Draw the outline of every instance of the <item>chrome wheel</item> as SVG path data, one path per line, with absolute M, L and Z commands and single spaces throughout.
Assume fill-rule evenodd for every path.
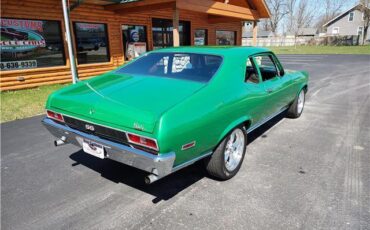
M 301 91 L 298 97 L 297 106 L 297 113 L 300 114 L 302 113 L 304 106 L 305 99 L 305 95 L 304 90 L 301 90 Z
M 225 147 L 224 158 L 225 166 L 227 170 L 231 172 L 235 170 L 238 166 L 243 156 L 243 153 L 245 145 L 245 140 L 243 131 L 239 129 L 235 129 L 230 135 L 230 137 Z

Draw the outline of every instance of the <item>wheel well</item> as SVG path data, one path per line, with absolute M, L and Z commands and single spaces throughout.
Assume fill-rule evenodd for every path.
M 246 131 L 248 130 L 251 125 L 251 120 L 246 120 L 242 122 L 230 129 L 226 134 L 221 137 L 221 139 L 220 139 L 215 147 L 216 149 L 217 147 L 222 141 L 231 131 L 237 127 L 244 127 Z
M 306 94 L 308 89 L 307 86 L 308 85 L 304 85 L 302 89 L 305 91 Z
M 243 122 L 243 126 L 245 127 L 245 130 L 248 130 L 251 125 L 251 121 L 250 120 L 246 120 L 248 121 Z

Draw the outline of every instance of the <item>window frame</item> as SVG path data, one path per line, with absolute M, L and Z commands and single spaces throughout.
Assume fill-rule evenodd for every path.
M 339 34 L 339 27 L 333 27 L 332 32 L 332 34 Z M 337 33 L 334 33 L 334 30 L 337 29 Z
M 355 12 L 353 11 L 349 13 L 348 16 L 348 20 L 349 22 L 353 22 L 354 20 Z M 352 21 L 351 18 L 351 14 L 352 16 Z
M 233 32 L 234 34 L 234 44 L 231 46 L 236 46 L 237 44 L 237 31 L 233 30 L 229 30 L 221 29 L 222 30 L 216 29 L 215 31 L 215 35 L 216 41 L 217 43 L 217 32 Z M 217 44 L 215 45 L 219 46 L 221 45 Z
M 123 31 L 122 26 L 126 25 L 129 26 L 143 26 L 145 28 L 146 40 L 146 45 L 147 53 L 149 50 L 149 36 L 148 32 L 150 27 L 144 24 L 127 23 L 122 23 L 120 28 L 121 30 L 121 36 L 122 50 L 123 58 L 124 62 L 128 62 L 130 60 L 126 60 L 126 47 L 124 47 L 123 40 Z
M 252 56 L 248 56 L 248 58 L 246 60 L 244 66 L 245 64 L 244 76 L 243 80 L 244 84 L 258 85 L 262 83 L 263 81 L 258 67 L 257 66 L 253 56 L 255 55 L 250 55 Z M 247 64 L 246 64 L 248 60 L 250 60 L 252 65 L 255 69 L 257 73 L 259 82 L 258 83 L 254 83 L 248 82 L 247 83 L 246 78 L 245 76 L 247 72 Z
M 195 34 L 197 30 L 204 30 L 205 32 L 205 44 L 203 46 L 209 45 L 208 44 L 208 37 L 209 39 L 208 33 L 209 33 L 208 29 L 204 28 L 198 28 L 194 29 L 193 45 L 196 46 L 198 45 L 195 45 Z M 200 46 L 199 44 L 198 46 Z
M 283 68 L 280 63 L 279 61 L 279 63 L 282 69 L 280 70 L 278 64 L 277 59 L 276 59 L 274 54 L 270 52 L 263 52 L 265 53 L 260 53 L 252 55 L 254 61 L 256 66 L 257 66 L 257 70 L 259 75 L 260 83 L 262 82 L 266 82 L 271 80 L 277 77 L 279 78 L 283 77 L 280 75 L 280 71 L 283 70 Z M 272 61 L 275 67 L 276 71 L 276 76 L 273 78 L 267 80 L 263 80 L 262 74 L 260 70 L 260 66 L 259 66 L 257 61 L 254 59 L 259 56 L 264 56 L 271 57 L 271 61 Z
M 59 26 L 59 30 L 62 48 L 61 50 L 64 63 L 63 65 L 51 66 L 39 67 L 35 68 L 23 69 L 16 69 L 12 70 L 2 71 L 2 74 L 9 74 L 21 72 L 23 73 L 28 72 L 36 72 L 46 70 L 55 70 L 68 68 L 70 67 L 70 63 L 67 59 L 67 46 L 62 28 L 65 26 L 63 20 L 53 19 L 34 18 L 32 17 L 27 18 L 21 17 L 12 17 L 2 16 L 1 19 L 7 19 L 22 20 L 51 21 L 58 22 Z
M 357 30 L 357 34 L 358 36 L 362 36 L 364 32 L 363 26 L 358 26 Z M 361 35 L 358 33 L 361 32 Z M 361 27 L 361 31 L 360 29 Z
M 75 55 L 77 68 L 79 66 L 92 66 L 104 64 L 112 64 L 113 59 L 112 61 L 110 50 L 110 47 L 109 30 L 108 22 L 104 22 L 88 21 L 73 20 L 71 21 L 72 25 L 73 37 L 74 44 L 73 42 Z M 105 25 L 105 29 L 106 29 L 105 33 L 107 38 L 107 44 L 106 42 L 107 49 L 107 53 L 108 61 L 104 62 L 84 63 L 78 63 L 78 52 L 76 26 L 75 28 L 76 23 L 96 24 L 101 24 Z

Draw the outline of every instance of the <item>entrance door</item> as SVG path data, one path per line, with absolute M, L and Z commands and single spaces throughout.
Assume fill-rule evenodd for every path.
M 172 47 L 173 45 L 173 25 L 172 20 L 166 19 L 161 19 L 153 18 L 152 21 L 153 44 L 153 49 L 157 49 L 167 47 Z M 180 45 L 182 46 L 186 45 L 190 45 L 190 22 L 186 21 L 181 21 L 180 20 L 179 25 Z

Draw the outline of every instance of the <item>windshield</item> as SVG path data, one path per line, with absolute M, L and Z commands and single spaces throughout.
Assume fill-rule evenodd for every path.
M 200 82 L 208 82 L 216 72 L 222 63 L 222 57 L 214 55 L 187 53 L 152 53 L 144 56 L 123 67 L 117 71 L 117 73 L 126 74 L 150 75 L 150 76 L 171 78 L 195 81 Z

